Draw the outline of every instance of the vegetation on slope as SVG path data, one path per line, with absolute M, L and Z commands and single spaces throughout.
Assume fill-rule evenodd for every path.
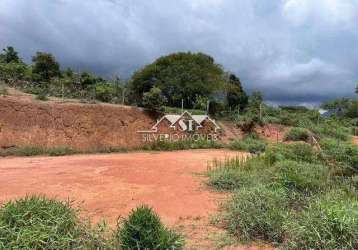
M 356 194 L 357 190 L 358 166 L 358 147 L 351 144 L 349 130 L 344 129 L 345 120 L 329 120 L 326 122 L 335 124 L 338 128 L 329 128 L 326 124 L 314 126 L 319 133 L 320 150 L 302 142 L 290 144 L 283 144 L 269 145 L 264 155 L 244 161 L 236 159 L 228 160 L 224 162 L 215 162 L 208 173 L 209 179 L 208 184 L 219 190 L 231 191 L 233 194 L 225 206 L 222 216 L 226 229 L 240 240 L 263 240 L 286 249 L 356 249 L 358 245 L 358 198 Z M 302 140 L 307 131 L 302 126 L 289 133 L 290 139 Z M 335 133 L 338 129 L 342 133 Z

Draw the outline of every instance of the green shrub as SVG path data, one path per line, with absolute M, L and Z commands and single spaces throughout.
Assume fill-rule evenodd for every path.
M 157 111 L 164 111 L 164 106 L 167 101 L 167 98 L 162 94 L 162 90 L 161 89 L 156 87 L 152 87 L 149 92 L 147 92 L 143 94 L 142 103 L 143 107 L 144 107 L 150 110 Z
M 242 240 L 253 240 L 257 239 L 268 240 L 272 242 L 282 242 L 284 237 L 284 223 L 288 216 L 288 203 L 285 191 L 279 188 L 273 189 L 260 185 L 259 186 L 248 188 L 243 188 L 234 194 L 231 201 L 229 201 L 226 208 L 227 212 L 226 218 L 227 222 L 227 229 Z
M 124 220 L 122 225 L 119 225 L 116 233 L 116 237 L 117 243 L 122 249 L 126 249 L 130 250 L 135 249 L 178 249 L 182 249 L 184 243 L 181 237 L 173 231 L 168 229 L 162 224 L 158 215 L 153 212 L 153 210 L 145 206 L 141 206 L 132 211 L 128 218 Z
M 41 197 L 37 197 L 33 196 L 20 199 L 16 201 L 11 201 L 2 206 L 0 212 L 0 249 L 72 249 L 78 241 L 81 235 L 81 229 L 78 225 L 77 211 L 71 208 L 69 202 L 62 202 Z
M 285 135 L 285 140 L 298 141 L 308 141 L 309 137 L 309 134 L 307 130 L 302 128 L 291 128 Z
M 293 192 L 297 191 L 303 193 L 308 193 L 318 192 L 324 189 L 327 185 L 329 177 L 329 168 L 326 166 L 318 164 L 314 164 L 302 162 L 297 162 L 289 160 L 279 162 L 275 164 L 275 180 L 278 182 L 284 187 Z
M 358 249 L 358 202 L 356 194 L 351 196 L 337 191 L 318 199 L 314 199 L 307 208 L 300 212 L 295 220 L 287 220 L 286 224 L 287 230 L 287 238 L 285 246 L 285 249 L 323 249 L 327 250 L 332 249 Z

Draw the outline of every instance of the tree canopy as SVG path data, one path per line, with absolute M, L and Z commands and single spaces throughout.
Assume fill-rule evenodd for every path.
M 215 63 L 213 58 L 203 53 L 180 52 L 158 58 L 155 62 L 146 66 L 142 69 L 134 73 L 130 86 L 132 96 L 134 101 L 141 105 L 144 93 L 148 92 L 154 87 L 161 89 L 163 94 L 168 101 L 169 106 L 181 107 L 182 98 L 186 107 L 190 108 L 194 106 L 197 98 L 204 96 L 209 97 L 224 84 L 224 72 L 221 66 Z
M 19 56 L 18 57 L 18 52 L 11 46 L 9 46 L 5 48 L 4 47 L 2 55 L 1 53 L 0 56 L 0 62 L 3 63 L 18 63 L 22 62 Z
M 37 74 L 39 80 L 47 82 L 53 77 L 61 75 L 60 74 L 60 65 L 52 54 L 43 52 L 37 52 L 35 56 L 31 57 L 34 64 L 33 67 L 33 73 Z

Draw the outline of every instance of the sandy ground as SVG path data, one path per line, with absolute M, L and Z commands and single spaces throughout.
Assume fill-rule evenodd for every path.
M 81 155 L 58 157 L 0 158 L 0 203 L 29 194 L 40 194 L 61 199 L 72 199 L 80 203 L 85 215 L 91 217 L 94 222 L 104 219 L 111 225 L 115 225 L 118 217 L 127 215 L 132 209 L 141 204 L 146 204 L 154 208 L 161 217 L 164 222 L 183 231 L 187 238 L 189 248 L 202 249 L 210 249 L 215 239 L 215 233 L 221 233 L 209 225 L 210 219 L 217 211 L 219 203 L 225 199 L 226 195 L 210 191 L 205 184 L 206 177 L 201 174 L 207 170 L 207 164 L 214 159 L 223 159 L 238 156 L 242 157 L 246 154 L 224 150 L 195 150 L 193 151 L 159 152 L 143 152 L 99 155 Z

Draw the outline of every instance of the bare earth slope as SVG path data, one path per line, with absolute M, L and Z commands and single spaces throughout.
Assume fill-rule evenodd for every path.
M 155 121 L 155 119 L 141 109 L 127 106 L 104 104 L 83 104 L 76 102 L 42 101 L 35 101 L 30 95 L 16 95 L 10 96 L 0 97 L 0 149 L 3 148 L 27 146 L 56 147 L 67 146 L 81 150 L 96 150 L 106 147 L 137 147 L 142 145 L 141 137 L 136 131 L 150 128 Z

